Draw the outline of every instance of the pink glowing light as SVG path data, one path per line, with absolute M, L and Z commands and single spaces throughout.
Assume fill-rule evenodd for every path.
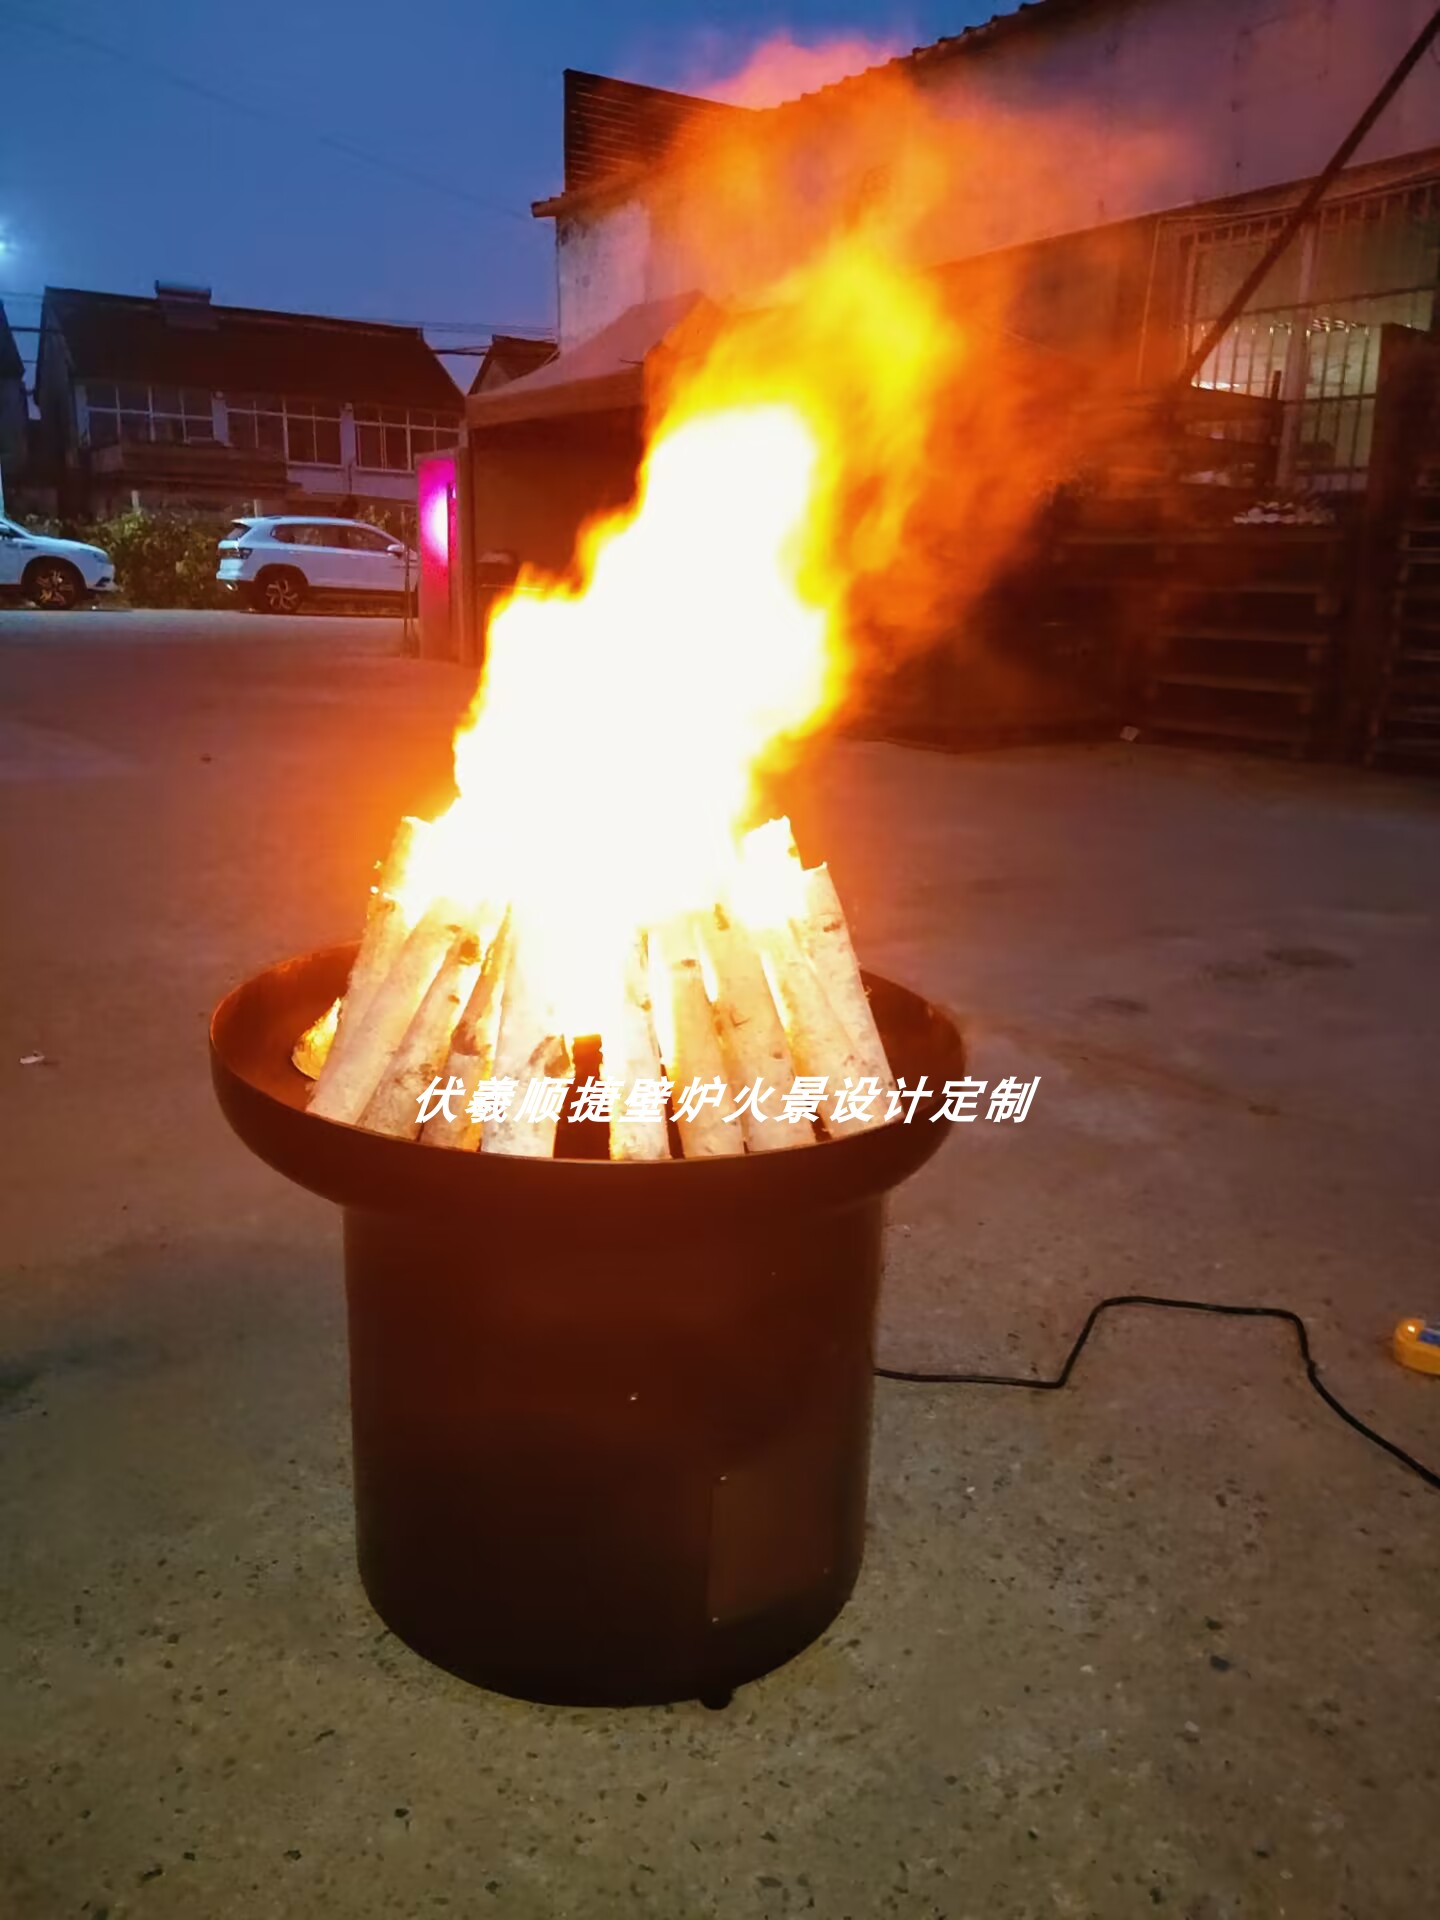
M 429 490 L 421 508 L 422 539 L 427 553 L 442 564 L 449 562 L 450 504 L 448 487 L 442 484 Z
M 451 563 L 454 544 L 453 519 L 456 504 L 457 464 L 453 451 L 422 456 L 417 465 L 417 512 L 420 558 L 418 602 L 421 650 L 426 655 L 446 658 L 453 641 L 452 624 L 453 620 Z

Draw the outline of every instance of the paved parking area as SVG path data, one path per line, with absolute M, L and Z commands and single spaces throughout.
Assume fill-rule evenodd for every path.
M 0 603 L 0 644 L 8 648 L 32 644 L 61 645 L 115 645 L 267 643 L 271 641 L 366 642 L 383 647 L 398 647 L 402 626 L 401 617 L 384 614 L 302 614 L 287 617 L 269 616 L 240 607 L 204 611 L 130 609 L 97 602 L 64 613 L 44 612 L 24 606 Z
M 470 675 L 400 658 L 398 621 L 0 612 L 0 836 L 8 891 L 0 935 L 0 1088 L 6 1137 L 0 1354 L 0 1911 L 21 1916 L 451 1915 L 996 1920 L 1174 1914 L 1188 1920 L 1417 1920 L 1434 1902 L 1437 1497 L 1344 1427 L 1307 1391 L 1282 1328 L 1135 1315 L 1104 1326 L 1065 1395 L 886 1386 L 879 1390 L 868 1559 L 856 1597 L 824 1641 L 714 1715 L 695 1705 L 623 1714 L 536 1709 L 481 1694 L 423 1664 L 370 1615 L 353 1573 L 337 1220 L 243 1152 L 212 1105 L 204 1037 L 214 1000 L 255 967 L 354 930 L 371 861 L 401 812 L 439 805 Z M 1439 792 L 1378 777 L 1113 745 L 945 756 L 851 741 L 812 758 L 790 796 L 802 846 L 831 858 L 866 958 L 966 1017 L 979 1076 L 1042 1076 L 1025 1126 L 963 1129 L 892 1205 L 881 1347 L 899 1365 L 1053 1370 L 1096 1295 L 1133 1290 L 1290 1304 L 1308 1317 L 1326 1378 L 1359 1411 L 1429 1460 L 1440 1460 L 1440 1386 L 1399 1372 L 1384 1350 L 1394 1320 L 1435 1301 Z

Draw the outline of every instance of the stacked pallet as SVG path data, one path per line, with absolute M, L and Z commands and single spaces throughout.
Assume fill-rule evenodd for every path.
M 1297 757 L 1320 754 L 1332 744 L 1341 660 L 1350 538 L 1332 526 L 1228 526 L 1068 531 L 1055 545 L 1051 568 L 1066 624 L 1107 644 L 1112 658 L 1116 702 L 1127 718 L 1157 736 L 1286 752 Z
M 1314 756 L 1329 746 L 1336 704 L 1349 539 L 1334 527 L 1260 525 L 1213 529 L 1169 536 L 1166 574 L 1142 682 L 1143 724 L 1157 733 L 1284 751 L 1296 757 Z
M 1440 765 L 1440 464 L 1423 464 L 1416 474 L 1396 547 L 1394 574 L 1382 640 L 1379 684 L 1369 718 L 1365 763 L 1381 762 L 1399 767 L 1432 767 Z

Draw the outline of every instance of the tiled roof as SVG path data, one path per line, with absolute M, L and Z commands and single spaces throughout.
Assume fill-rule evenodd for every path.
M 982 53 L 1018 33 L 1059 24 L 1067 15 L 1089 11 L 1105 0 L 1022 0 L 1018 6 L 930 43 L 800 97 L 805 100 L 823 97 L 857 83 L 878 72 L 905 69 L 921 71 L 956 56 Z
M 562 194 L 533 204 L 537 217 L 550 217 L 614 192 L 690 145 L 698 145 L 720 120 L 748 114 L 758 120 L 785 113 L 803 103 L 825 100 L 884 71 L 907 71 L 923 75 L 929 67 L 958 56 L 982 53 L 1016 33 L 1060 23 L 1067 15 L 1091 9 L 1105 0 L 1023 0 L 1017 8 L 831 84 L 772 108 L 750 109 L 572 70 L 565 70 L 565 186 Z
M 569 69 L 564 73 L 565 193 L 587 189 L 635 166 L 650 164 L 704 137 L 718 122 L 736 119 L 748 110 L 705 99 Z
M 206 298 L 168 300 L 50 287 L 44 298 L 42 354 L 51 336 L 63 337 L 75 378 L 163 383 L 219 391 L 293 395 L 340 401 L 371 401 L 460 412 L 460 394 L 417 328 L 258 309 L 211 305 Z

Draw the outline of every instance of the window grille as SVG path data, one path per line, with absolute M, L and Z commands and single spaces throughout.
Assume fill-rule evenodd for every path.
M 1427 331 L 1433 322 L 1440 269 L 1440 181 L 1334 202 L 1297 238 L 1258 289 L 1251 306 L 1229 330 L 1195 377 L 1198 386 L 1274 399 L 1283 406 L 1279 481 L 1330 492 L 1363 486 L 1370 456 L 1382 325 L 1391 322 Z M 1279 213 L 1215 225 L 1196 234 L 1189 244 L 1186 349 L 1193 350 L 1278 232 L 1285 216 Z

